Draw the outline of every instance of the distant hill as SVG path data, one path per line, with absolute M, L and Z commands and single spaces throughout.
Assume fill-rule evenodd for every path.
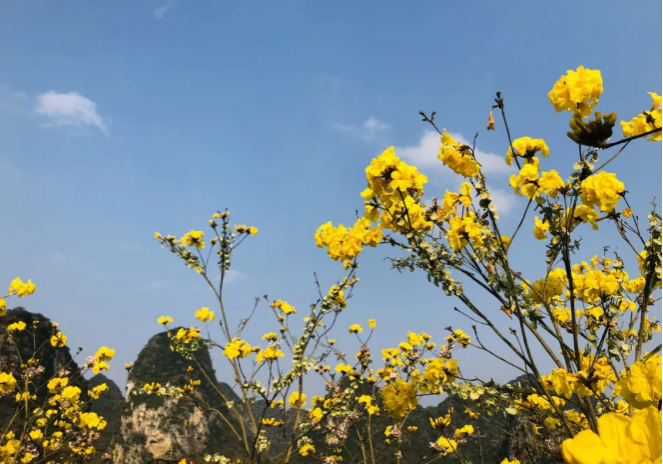
M 103 374 L 98 374 L 89 380 L 79 377 L 75 382 L 87 396 L 87 390 L 104 383 L 109 387 L 97 401 L 92 399 L 90 409 L 105 418 L 108 424 L 96 446 L 99 452 L 91 463 L 100 464 L 103 453 L 112 452 L 115 456 L 114 463 L 141 464 L 157 459 L 173 460 L 206 454 L 221 453 L 233 459 L 245 457 L 240 446 L 227 425 L 212 411 L 203 411 L 186 402 L 177 402 L 154 395 L 141 393 L 142 381 L 176 385 L 185 383 L 187 366 L 193 368 L 192 377 L 202 381 L 196 391 L 197 397 L 211 408 L 226 412 L 226 407 L 219 395 L 220 390 L 231 402 L 239 399 L 231 386 L 216 379 L 209 352 L 197 352 L 196 362 L 192 362 L 170 349 L 167 333 L 162 332 L 153 336 L 139 354 L 128 378 L 125 397 L 117 385 Z M 481 433 L 467 439 L 460 450 L 472 463 L 498 464 L 506 457 L 519 457 L 523 463 L 534 464 L 552 461 L 538 461 L 527 453 L 527 443 L 532 441 L 533 433 L 520 416 L 497 415 L 490 417 L 485 412 L 471 405 L 473 410 L 481 413 L 480 419 L 473 421 L 464 412 L 467 405 L 457 397 L 447 397 L 436 406 L 417 408 L 409 414 L 408 425 L 419 427 L 415 433 L 403 431 L 403 456 L 400 463 L 415 463 L 433 456 L 430 443 L 437 440 L 440 434 L 430 426 L 429 419 L 445 415 L 451 407 L 455 409 L 450 431 L 470 423 Z M 46 369 L 42 378 L 47 379 L 64 366 L 73 373 L 79 370 L 68 349 L 54 349 L 48 342 L 41 360 Z M 380 464 L 396 464 L 395 447 L 384 445 L 384 430 L 392 421 L 385 415 L 372 417 L 373 443 Z M 52 323 L 45 316 L 17 308 L 8 312 L 7 318 L 11 322 L 21 320 L 30 325 L 37 320 L 37 343 L 50 339 Z M 16 376 L 17 358 L 0 334 L 0 366 L 4 371 L 13 369 Z M 356 434 L 350 432 L 342 454 L 346 463 L 358 455 L 360 448 Z M 0 424 L 5 424 L 14 408 L 13 398 L 0 398 Z M 284 430 L 279 428 L 269 428 L 268 433 L 274 452 L 282 448 Z M 17 334 L 22 357 L 28 356 L 32 341 L 27 331 Z M 254 413 L 259 416 L 266 407 L 260 400 L 251 406 Z M 449 455 L 435 462 L 458 463 L 457 456 Z M 305 461 L 295 452 L 290 462 L 296 464 Z M 524 376 L 513 380 L 526 386 L 530 383 Z M 277 413 L 273 410 L 268 410 L 268 418 Z M 292 417 L 294 410 L 289 410 L 285 416 Z M 286 436 L 290 436 L 291 429 L 285 428 Z M 202 373 L 198 365 L 203 368 L 207 376 Z
M 15 378 L 19 379 L 21 359 L 26 360 L 33 356 L 34 346 L 42 346 L 39 355 L 39 364 L 44 367 L 43 373 L 32 380 L 36 386 L 38 402 L 43 402 L 47 395 L 46 382 L 62 369 L 71 373 L 70 385 L 78 386 L 82 392 L 82 398 L 87 399 L 88 381 L 79 374 L 80 368 L 74 360 L 68 347 L 58 348 L 52 347 L 49 341 L 53 333 L 52 322 L 46 317 L 41 314 L 29 312 L 22 307 L 17 307 L 7 311 L 5 322 L 9 324 L 21 321 L 25 323 L 28 328 L 36 327 L 34 341 L 31 330 L 16 331 L 12 333 L 16 344 L 9 342 L 6 334 L 0 332 L 0 372 L 12 372 Z M 16 403 L 13 396 L 0 397 L 0 424 L 8 424 L 15 410 Z M 21 426 L 20 417 L 13 423 L 12 428 Z M 17 346 L 20 354 L 16 351 Z
M 180 459 L 185 456 L 222 452 L 230 457 L 241 457 L 242 453 L 228 426 L 213 412 L 204 413 L 185 402 L 176 402 L 159 396 L 140 393 L 141 381 L 157 382 L 163 385 L 169 382 L 173 385 L 184 383 L 186 368 L 193 367 L 192 377 L 202 381 L 196 393 L 200 399 L 213 408 L 222 411 L 227 410 L 216 390 L 218 388 L 234 396 L 231 387 L 217 382 L 208 351 L 197 353 L 197 363 L 188 360 L 170 349 L 167 333 L 163 332 L 152 337 L 138 355 L 127 382 L 127 393 L 122 415 L 120 429 L 113 446 L 117 456 L 115 461 L 124 464 L 141 464 L 153 459 Z M 197 364 L 203 367 L 209 378 L 202 374 Z
M 112 448 L 113 442 L 120 432 L 121 420 L 124 409 L 124 404 L 125 400 L 120 389 L 114 381 L 108 378 L 100 372 L 88 381 L 90 389 L 102 384 L 106 384 L 109 388 L 107 391 L 103 392 L 99 398 L 95 400 L 91 400 L 91 405 L 90 410 L 103 417 L 106 421 L 107 425 L 101 433 L 101 437 L 95 444 L 97 451 L 94 462 L 101 462 L 101 458 L 103 454 L 112 452 Z

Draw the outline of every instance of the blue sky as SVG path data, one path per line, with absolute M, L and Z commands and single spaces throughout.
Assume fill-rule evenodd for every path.
M 236 322 L 250 310 L 255 296 L 285 299 L 303 310 L 316 296 L 312 272 L 316 270 L 326 288 L 343 275 L 341 267 L 316 248 L 311 235 L 324 221 L 352 222 L 365 184 L 364 167 L 388 145 L 429 175 L 428 199 L 457 187 L 460 181 L 436 161 L 438 141 L 416 113 L 435 109 L 439 125 L 469 140 L 479 131 L 478 145 L 489 169 L 505 228 L 511 232 L 524 205 L 508 193 L 508 172 L 499 161 L 508 146 L 501 122 L 496 133 L 484 130 L 494 92 L 504 95 L 513 136 L 544 137 L 552 153 L 542 166 L 568 174 L 577 151 L 565 135 L 570 114 L 555 113 L 546 95 L 559 76 L 580 65 L 602 71 L 605 90 L 597 109 L 628 119 L 652 105 L 647 91 L 661 92 L 661 2 L 436 2 L 370 1 L 356 2 L 196 0 L 184 1 L 34 1 L 5 3 L 0 12 L 0 172 L 4 183 L 0 282 L 29 277 L 37 284 L 37 293 L 20 303 L 59 322 L 73 347 L 82 346 L 87 353 L 104 344 L 117 350 L 110 377 L 124 383 L 123 363 L 131 361 L 158 327 L 156 317 L 169 314 L 182 324 L 194 324 L 193 311 L 214 301 L 199 279 L 152 239 L 155 230 L 176 235 L 204 226 L 213 212 L 229 207 L 235 221 L 256 226 L 261 231 L 236 252 L 233 278 L 227 290 L 230 317 Z M 432 332 L 439 342 L 445 326 L 469 329 L 469 323 L 452 310 L 457 303 L 429 284 L 421 273 L 398 275 L 383 258 L 397 251 L 379 247 L 362 255 L 357 292 L 337 329 L 374 317 L 379 322 L 373 345 L 377 350 L 404 338 L 406 330 Z M 649 200 L 661 193 L 661 145 L 643 142 L 633 144 L 613 164 L 644 217 Z M 543 267 L 543 244 L 530 237 L 531 216 L 514 260 L 518 268 L 538 279 Z M 458 356 L 472 370 L 505 382 L 514 373 L 468 349 Z M 587 260 L 615 237 L 610 231 L 586 232 L 583 255 Z M 248 334 L 255 337 L 275 327 L 259 318 Z M 475 301 L 497 314 L 495 304 L 478 294 Z M 220 378 L 228 372 L 217 362 Z

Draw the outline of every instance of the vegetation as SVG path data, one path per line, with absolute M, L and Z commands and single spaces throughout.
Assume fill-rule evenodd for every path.
M 661 141 L 661 97 L 653 93 L 651 108 L 620 124 L 623 138 L 611 142 L 617 115 L 593 112 L 603 92 L 601 72 L 580 67 L 557 80 L 548 96 L 556 112 L 570 112 L 569 151 L 575 155 L 568 177 L 545 167 L 545 159 L 553 155 L 542 138 L 512 137 L 503 97 L 497 92 L 486 129 L 497 130 L 493 111 L 499 115 L 505 134 L 505 162 L 515 170 L 509 181 L 515 194 L 528 200 L 519 225 L 511 232 L 500 221 L 475 148 L 458 142 L 437 126 L 433 113 L 422 118 L 440 133 L 439 161 L 464 180 L 459 192 L 449 192 L 429 205 L 422 202 L 427 177 L 398 157 L 390 146 L 366 168 L 367 187 L 362 193 L 365 213 L 350 227 L 325 223 L 314 234 L 315 243 L 343 266 L 345 276 L 327 290 L 317 281 L 318 300 L 300 311 L 283 299 L 265 299 L 274 318 L 274 330 L 253 341 L 243 335 L 260 305 L 240 321 L 231 321 L 224 305 L 223 287 L 238 247 L 259 231 L 254 227 L 231 224 L 229 211 L 217 211 L 209 221 L 210 231 L 192 230 L 180 238 L 156 233 L 154 238 L 205 280 L 216 298 L 219 308 L 199 308 L 194 315 L 214 336 L 206 339 L 198 327 L 173 327 L 173 318 L 163 315 L 158 321 L 167 331 L 152 338 L 133 366 L 129 365 L 131 389 L 121 424 L 129 430 L 139 414 L 156 429 L 174 430 L 172 439 L 138 429 L 127 440 L 141 459 L 168 440 L 168 450 L 183 462 L 258 463 L 324 462 L 367 463 L 493 462 L 498 456 L 502 464 L 552 462 L 580 464 L 661 462 L 661 345 L 647 350 L 661 324 L 651 314 L 661 290 L 661 218 L 654 203 L 647 214 L 614 173 L 606 171 L 630 144 Z M 62 461 L 55 453 L 65 451 L 79 461 L 93 455 L 107 421 L 89 410 L 89 404 L 109 389 L 104 382 L 85 392 L 72 384 L 86 371 L 107 371 L 114 350 L 102 346 L 82 369 L 52 370 L 49 378 L 40 350 L 65 349 L 66 337 L 54 326 L 8 321 L 1 328 L 20 359 L 20 366 L 8 366 L 0 375 L 0 394 L 16 397 L 15 414 L 0 441 L 0 456 L 6 463 Z M 376 356 L 369 343 L 380 322 L 373 319 L 348 327 L 362 345 L 355 355 L 345 353 L 333 338 L 339 313 L 347 311 L 354 287 L 358 284 L 359 256 L 365 246 L 391 246 L 403 255 L 390 261 L 396 270 L 417 270 L 459 305 L 469 324 L 432 334 L 408 332 Z M 469 349 L 481 351 L 522 374 L 519 380 L 502 386 L 488 379 L 466 377 L 454 354 Z M 529 231 L 546 245 L 544 274 L 528 278 L 516 269 L 509 256 Z M 601 256 L 584 257 L 580 236 L 601 228 L 615 228 L 620 238 L 620 255 L 612 243 Z M 234 376 L 232 388 L 218 383 L 208 351 L 221 350 Z M 14 280 L 9 293 L 23 298 L 36 290 L 33 283 Z M 306 394 L 312 376 L 321 376 L 325 386 L 324 396 Z M 421 408 L 422 396 L 438 396 L 442 401 L 437 408 Z M 488 295 L 494 304 L 483 308 L 477 301 L 476 288 Z M 482 344 L 481 335 L 489 333 L 501 342 L 500 348 Z M 17 345 L 19 336 L 35 339 L 27 353 Z M 121 447 L 114 458 L 124 464 L 135 462 Z M 495 320 L 508 317 L 510 328 L 504 332 Z M 304 316 L 304 328 L 296 329 L 295 316 Z M 218 335 L 209 324 L 218 321 Z M 210 278 L 220 271 L 218 283 Z

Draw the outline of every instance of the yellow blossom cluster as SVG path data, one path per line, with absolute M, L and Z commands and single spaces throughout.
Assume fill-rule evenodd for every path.
M 637 412 L 632 418 L 618 413 L 609 413 L 602 416 L 598 419 L 598 433 L 588 430 L 584 430 L 571 439 L 565 440 L 562 444 L 562 450 L 564 458 L 568 464 L 610 463 L 643 464 L 647 463 L 654 464 L 661 461 L 661 412 L 653 406 Z
M 602 212 L 611 212 L 615 210 L 617 204 L 621 199 L 625 189 L 624 184 L 618 180 L 615 174 L 602 171 L 589 177 L 582 182 L 581 200 L 586 206 L 594 208 L 597 205 Z
M 453 139 L 444 128 L 441 138 L 442 145 L 439 150 L 438 157 L 443 164 L 447 166 L 456 173 L 467 178 L 473 178 L 478 176 L 480 171 L 480 164 L 474 159 L 469 146 L 460 143 Z
M 549 148 L 543 139 L 535 139 L 528 137 L 522 137 L 513 141 L 513 144 L 509 148 L 506 155 L 506 163 L 511 167 L 513 160 L 513 158 L 517 156 L 526 160 L 530 159 L 536 155 L 536 153 L 541 153 L 541 156 L 546 157 L 550 156 Z
M 377 246 L 383 238 L 383 234 L 381 228 L 371 228 L 369 219 L 361 218 L 356 221 L 354 226 L 348 229 L 342 223 L 337 227 L 332 226 L 331 221 L 319 227 L 315 235 L 316 244 L 319 248 L 326 247 L 329 255 L 332 259 L 339 261 L 351 260 L 358 256 L 364 246 L 369 246 L 373 247 Z
M 182 244 L 185 246 L 189 246 L 194 247 L 198 249 L 202 249 L 205 245 L 205 241 L 203 240 L 204 236 L 204 232 L 200 231 L 191 230 L 191 231 L 185 234 L 181 239 Z
M 630 366 L 629 372 L 621 371 L 621 379 L 616 383 L 614 393 L 615 395 L 623 397 L 630 405 L 637 409 L 643 409 L 649 406 L 657 406 L 662 397 L 661 387 L 662 381 L 662 358 L 659 354 L 654 354 L 647 359 L 643 359 L 639 360 Z
M 454 216 L 449 219 L 449 229 L 447 233 L 447 238 L 451 247 L 457 251 L 470 244 L 475 248 L 480 247 L 484 244 L 484 234 L 483 229 L 477 222 L 476 217 L 473 211 L 467 211 L 464 216 Z
M 654 92 L 648 92 L 653 99 L 653 103 L 650 111 L 646 111 L 640 114 L 629 121 L 621 121 L 622 132 L 624 137 L 631 137 L 635 136 L 658 129 L 662 128 L 662 97 Z M 661 141 L 663 133 L 659 130 L 649 135 L 646 140 L 653 141 Z
M 253 347 L 244 341 L 240 339 L 234 339 L 228 343 L 222 353 L 229 359 L 242 358 L 248 357 L 253 351 Z
M 598 102 L 603 90 L 603 84 L 600 70 L 592 70 L 579 66 L 576 71 L 568 70 L 566 75 L 561 77 L 554 85 L 548 96 L 556 111 L 572 111 L 570 112 L 580 111 L 583 117 L 589 116 L 593 108 Z

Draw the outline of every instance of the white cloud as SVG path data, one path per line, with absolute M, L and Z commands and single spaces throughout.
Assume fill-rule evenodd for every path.
M 50 125 L 71 127 L 80 129 L 86 126 L 93 126 L 101 130 L 104 135 L 108 135 L 108 128 L 97 111 L 97 106 L 95 102 L 76 92 L 60 93 L 51 91 L 38 95 L 36 112 L 45 116 L 50 120 Z
M 157 19 L 163 19 L 168 11 L 176 6 L 175 2 L 171 0 L 157 8 L 153 11 L 154 15 Z
M 494 204 L 496 208 L 496 212 L 500 215 L 506 215 L 512 210 L 514 205 L 518 202 L 517 198 L 513 192 L 498 188 L 492 188 L 489 186 L 487 186 L 492 196 L 492 204 Z
M 380 136 L 380 134 L 386 131 L 390 128 L 389 124 L 376 118 L 371 116 L 360 125 L 347 125 L 339 123 L 332 123 L 332 128 L 337 131 L 360 137 L 368 142 L 372 142 L 378 140 Z
M 407 161 L 421 169 L 430 168 L 445 168 L 437 157 L 440 145 L 440 137 L 436 132 L 430 131 L 426 131 L 421 138 L 418 145 L 409 147 L 399 147 L 395 148 L 396 154 Z
M 235 283 L 239 281 L 247 279 L 247 275 L 239 271 L 234 270 L 230 270 L 225 273 L 224 282 L 225 283 Z
M 235 270 L 226 271 L 224 278 L 224 285 L 237 283 L 237 282 L 245 280 L 248 278 L 248 275 L 242 272 Z M 220 279 L 220 273 L 217 271 L 215 271 L 209 275 L 210 281 L 217 287 Z
M 398 156 L 403 158 L 421 169 L 430 168 L 438 169 L 449 172 L 448 168 L 442 164 L 438 158 L 438 154 L 441 142 L 439 134 L 433 131 L 425 131 L 420 140 L 418 145 L 407 147 L 398 147 L 395 149 Z M 510 172 L 511 168 L 505 163 L 504 158 L 489 152 L 485 152 L 476 147 L 475 153 L 477 160 L 482 166 L 482 171 L 486 174 L 502 174 Z M 451 133 L 450 135 L 458 142 L 472 147 L 472 143 L 466 140 L 461 134 Z
M 318 76 L 318 80 L 326 85 L 328 85 L 330 93 L 334 94 L 340 91 L 341 85 L 341 80 L 339 77 L 331 76 L 325 74 L 321 74 L 323 75 Z
M 407 147 L 395 147 L 396 154 L 403 159 L 422 170 L 433 169 L 449 175 L 445 179 L 445 187 L 453 191 L 457 191 L 463 179 L 451 172 L 437 157 L 441 143 L 439 133 L 432 131 L 426 131 L 419 141 L 418 145 Z M 503 158 L 492 153 L 484 152 L 477 148 L 475 151 L 477 159 L 481 164 L 483 173 L 500 175 L 508 173 L 511 169 L 505 162 Z M 488 186 L 492 196 L 498 214 L 507 215 L 517 203 L 517 199 L 512 192 Z M 461 134 L 451 133 L 452 137 L 461 144 L 472 145 Z M 430 206 L 432 200 L 427 197 L 423 199 L 426 205 Z

